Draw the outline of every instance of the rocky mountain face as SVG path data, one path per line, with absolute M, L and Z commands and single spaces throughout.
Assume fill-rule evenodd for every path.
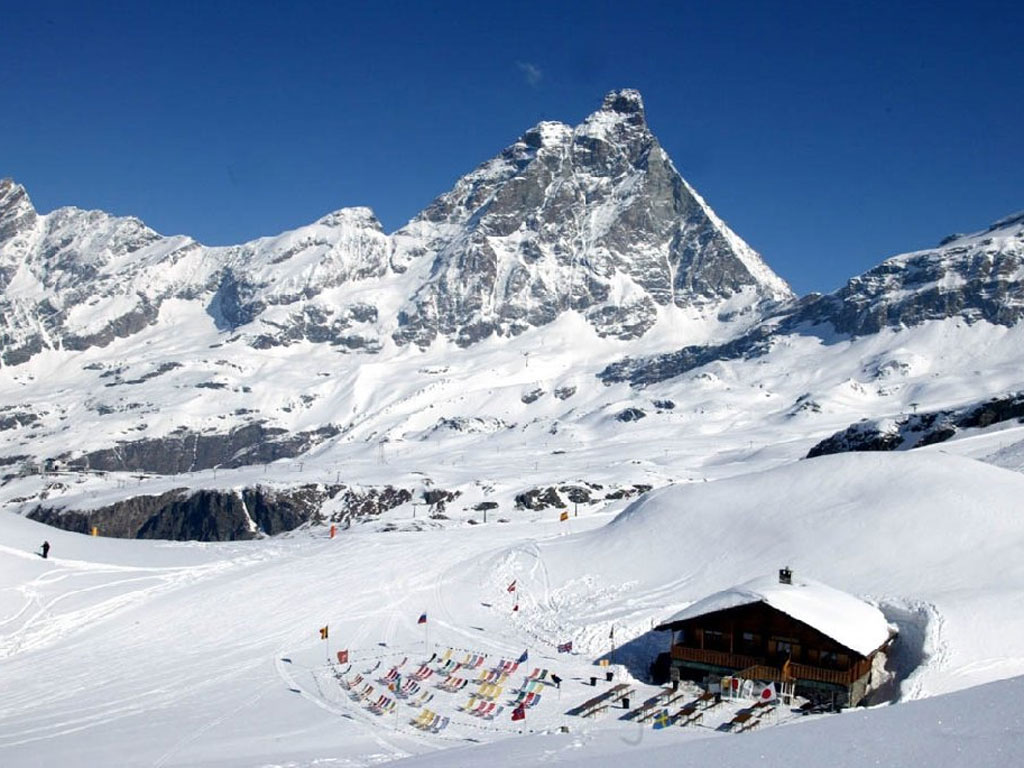
M 529 327 L 547 324 L 568 308 L 581 312 L 600 335 L 628 339 L 640 338 L 656 321 L 659 306 L 696 307 L 713 311 L 726 299 L 747 293 L 737 312 L 790 298 L 791 291 L 748 246 L 726 227 L 681 176 L 648 128 L 639 92 L 624 90 L 608 94 L 600 110 L 576 127 L 545 121 L 529 131 L 496 158 L 474 170 L 395 235 L 397 263 L 431 260 L 431 274 L 400 314 L 396 341 L 427 345 L 440 333 L 465 346 L 492 334 L 515 335 Z
M 294 231 L 237 246 L 209 248 L 185 236 L 163 237 L 136 220 L 68 207 L 38 216 L 23 188 L 10 180 L 0 181 L 0 316 L 4 331 L 3 364 L 19 365 L 44 349 L 82 350 L 135 334 L 156 321 L 165 300 L 201 301 L 219 328 L 239 331 L 253 348 L 267 348 L 304 341 L 328 344 L 343 350 L 379 351 L 389 337 L 397 344 L 430 345 L 439 335 L 465 346 L 493 334 L 512 335 L 549 323 L 568 310 L 580 311 L 600 334 L 626 339 L 641 337 L 655 323 L 659 307 L 673 305 L 715 314 L 731 298 L 728 313 L 744 312 L 791 297 L 790 289 L 711 210 L 682 178 L 647 126 L 640 94 L 627 90 L 610 93 L 601 108 L 575 129 L 559 123 L 541 123 L 496 157 L 463 178 L 410 223 L 389 238 L 368 208 L 343 209 Z M 384 309 L 371 302 L 355 300 L 334 289 L 377 284 L 401 300 Z
M 825 295 L 814 294 L 791 302 L 744 334 L 721 345 L 688 346 L 675 351 L 647 357 L 629 357 L 606 367 L 599 376 L 606 384 L 627 381 L 636 386 L 645 386 L 670 379 L 713 361 L 754 358 L 766 354 L 781 337 L 793 334 L 816 335 L 828 338 L 876 334 L 883 330 L 916 326 L 931 320 L 958 318 L 970 324 L 981 321 L 1009 327 L 1018 324 L 1024 317 L 1024 212 L 998 220 L 982 232 L 948 237 L 935 249 L 899 255 L 854 278 L 836 292 Z
M 965 429 L 982 428 L 1013 421 L 1024 422 L 1024 392 L 1016 392 L 959 408 L 900 415 L 883 419 L 864 420 L 851 425 L 814 445 L 807 454 L 807 458 L 843 452 L 905 450 L 947 441 Z

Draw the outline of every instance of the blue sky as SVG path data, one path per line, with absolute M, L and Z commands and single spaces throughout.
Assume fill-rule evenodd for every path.
M 540 119 L 579 123 L 614 88 L 635 87 L 644 94 L 649 124 L 682 173 L 721 215 L 800 293 L 830 290 L 891 254 L 933 245 L 947 233 L 981 228 L 1000 216 L 1024 208 L 1024 11 L 1020 2 L 589 2 L 512 3 L 168 2 L 0 2 L 0 174 L 24 183 L 39 211 L 70 204 L 138 216 L 163 234 L 186 233 L 212 245 L 234 243 L 307 224 L 328 211 L 350 205 L 369 205 L 391 232 Z

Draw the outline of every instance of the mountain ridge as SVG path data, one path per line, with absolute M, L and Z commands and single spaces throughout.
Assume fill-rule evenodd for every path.
M 887 419 L 915 409 L 941 413 L 1024 390 L 1018 352 L 1024 321 L 1024 218 L 1015 213 L 976 233 L 948 238 L 937 248 L 892 257 L 830 294 L 799 297 L 727 226 L 678 172 L 648 127 L 639 93 L 621 89 L 578 126 L 543 121 L 460 179 L 421 213 L 389 236 L 368 207 L 339 208 L 303 227 L 233 246 L 208 247 L 184 235 L 162 237 L 137 219 L 69 208 L 37 215 L 23 186 L 0 181 L 0 505 L 21 511 L 113 509 L 128 498 L 210 490 L 209 500 L 266 485 L 282 498 L 296 485 L 402 490 L 410 499 L 445 498 L 457 519 L 499 506 L 505 515 L 536 511 L 535 497 L 548 506 L 610 503 L 628 490 L 730 475 L 748 463 L 792 461 L 860 419 Z M 610 441 L 625 465 L 616 484 L 589 457 Z

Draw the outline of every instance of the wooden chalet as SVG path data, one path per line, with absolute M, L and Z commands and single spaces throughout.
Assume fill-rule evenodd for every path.
M 860 702 L 872 687 L 871 674 L 876 657 L 887 650 L 896 633 L 878 609 L 853 596 L 811 580 L 795 580 L 789 568 L 779 571 L 779 578 L 760 578 L 702 599 L 655 628 L 671 631 L 670 650 L 671 664 L 681 678 L 699 680 L 728 675 L 767 682 L 794 683 L 797 692 L 815 699 L 830 697 L 838 705 L 853 706 Z

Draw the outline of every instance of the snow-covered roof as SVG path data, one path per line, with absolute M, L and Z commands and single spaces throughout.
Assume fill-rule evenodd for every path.
M 791 584 L 781 583 L 777 577 L 760 577 L 740 585 L 711 595 L 692 604 L 661 624 L 662 627 L 682 621 L 744 605 L 762 602 L 815 629 L 844 646 L 866 657 L 885 643 L 890 637 L 889 625 L 880 610 L 856 597 L 813 580 L 797 578 L 794 574 Z

